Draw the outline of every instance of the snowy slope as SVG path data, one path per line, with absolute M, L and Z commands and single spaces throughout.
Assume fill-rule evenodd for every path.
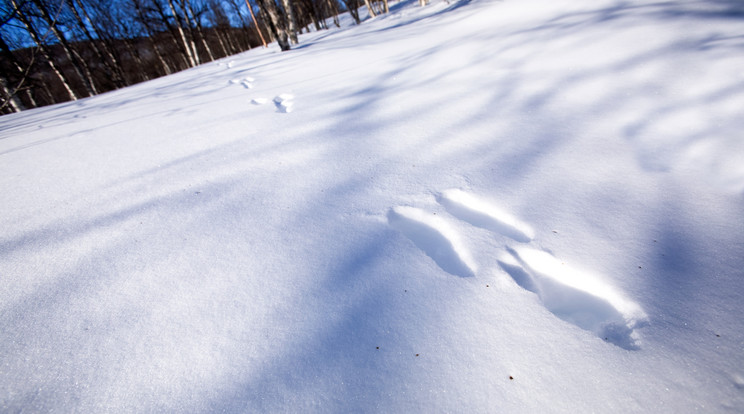
M 423 9 L 411 2 L 394 3 L 390 14 L 354 26 L 304 35 L 298 48 L 281 54 L 274 45 L 96 98 L 0 117 L 0 411 L 133 412 L 736 412 L 744 411 L 744 136 L 744 34 L 741 3 L 733 1 L 626 2 L 549 0 L 435 2 Z

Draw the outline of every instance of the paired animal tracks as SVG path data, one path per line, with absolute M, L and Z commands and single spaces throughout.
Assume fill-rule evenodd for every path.
M 275 106 L 278 113 L 289 113 L 293 111 L 295 102 L 294 95 L 287 93 L 281 93 L 271 100 Z M 230 84 L 240 84 L 246 89 L 253 89 L 254 85 L 255 79 L 251 77 L 245 77 L 241 78 L 234 78 L 229 81 Z M 257 98 L 253 98 L 250 102 L 254 105 L 264 105 L 269 102 L 269 98 L 259 97 Z M 231 68 L 230 64 L 228 64 L 228 68 Z
M 453 217 L 469 224 L 507 237 L 517 243 L 505 247 L 504 256 L 497 263 L 520 287 L 537 295 L 544 307 L 559 318 L 593 333 L 608 342 L 625 349 L 634 350 L 640 349 L 637 329 L 647 324 L 648 318 L 640 307 L 595 275 L 566 265 L 549 253 L 529 246 L 536 234 L 531 226 L 511 214 L 476 196 L 458 189 L 451 189 L 438 194 L 436 200 L 452 217 L 446 218 L 416 207 L 400 206 L 391 208 L 386 215 L 389 225 L 407 237 L 445 272 L 460 277 L 474 277 L 479 269 L 452 222 Z

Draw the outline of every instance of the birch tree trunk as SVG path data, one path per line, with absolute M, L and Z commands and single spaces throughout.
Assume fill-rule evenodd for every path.
M 219 28 L 215 27 L 214 32 L 221 50 L 222 50 L 222 57 L 229 56 L 228 50 L 226 45 L 222 38 Z M 227 39 L 228 43 L 229 45 L 229 39 Z
M 190 29 L 194 27 L 196 31 L 196 35 L 207 53 L 210 61 L 214 61 L 214 55 L 210 47 L 207 42 L 205 37 L 203 33 L 201 23 L 194 12 L 189 0 L 184 0 L 183 9 L 186 20 Z M 192 29 L 192 39 L 194 38 Z
M 165 75 L 171 74 L 172 70 L 166 61 L 157 44 L 153 39 L 154 37 L 154 32 L 146 18 L 142 9 L 142 5 L 139 0 L 133 0 L 132 4 L 134 5 L 137 17 L 142 25 L 145 29 L 147 36 L 149 42 L 156 56 L 164 71 Z
M 257 31 L 265 49 L 267 47 L 267 43 L 261 31 L 254 14 L 253 9 L 251 5 L 249 0 L 245 0 L 248 7 L 249 12 Z
M 287 25 L 289 37 L 292 44 L 298 44 L 297 29 L 297 25 L 294 12 L 293 7 L 291 0 L 281 0 L 284 9 L 286 14 Z
M 89 96 L 96 95 L 98 92 L 93 81 L 88 65 L 68 43 L 64 35 L 57 26 L 57 22 L 53 19 L 43 3 L 39 0 L 32 0 L 40 13 L 42 18 L 50 28 L 50 29 L 59 42 L 65 55 L 70 62 L 72 67 L 83 83 Z
M 12 85 L 5 77 L 2 78 L 4 88 L 7 89 L 8 99 L 13 100 L 13 102 L 7 102 L 7 104 L 17 107 L 19 111 L 25 108 L 17 95 L 20 90 L 24 90 L 31 105 L 35 107 L 36 103 L 27 88 L 22 88 L 27 79 L 28 71 L 33 64 L 33 55 L 25 70 L 21 65 L 2 36 L 2 32 L 0 32 L 0 55 L 5 61 L 10 63 L 13 72 L 10 77 L 17 79 Z
M 180 17 L 176 10 L 172 0 L 167 0 L 171 12 L 176 20 L 176 28 L 179 35 L 183 44 L 183 48 L 188 59 L 188 61 L 191 67 L 194 67 L 198 65 L 198 57 L 195 52 L 195 48 L 192 42 L 187 39 L 182 26 L 182 22 Z
M 69 81 L 57 66 L 51 56 L 49 50 L 28 19 L 20 8 L 16 0 L 10 0 L 13 7 L 17 11 L 17 16 L 26 29 L 27 32 L 37 46 L 42 55 L 49 65 L 55 77 L 59 79 L 69 99 L 70 100 L 74 101 L 78 99 L 78 97 L 73 90 Z
M 376 17 L 377 14 L 375 12 L 371 5 L 369 0 L 364 0 L 365 6 L 366 6 L 371 17 Z M 424 0 L 420 0 L 422 1 Z
M 85 34 L 96 54 L 110 72 L 115 77 L 114 82 L 118 87 L 122 87 L 128 84 L 126 77 L 120 63 L 110 50 L 109 46 L 104 42 L 102 49 L 97 47 L 96 42 L 97 39 L 103 41 L 103 37 L 99 32 L 97 26 L 94 24 L 81 1 L 82 0 L 67 0 L 69 7 L 73 12 L 81 29 Z M 78 12 L 73 1 L 81 9 L 83 19 Z M 87 27 L 91 27 L 96 36 L 94 38 Z
M 361 22 L 359 15 L 358 6 L 359 8 L 358 0 L 343 0 L 347 8 L 355 23 L 355 24 L 359 25 Z
M 290 50 L 291 47 L 289 42 L 288 35 L 279 18 L 274 0 L 257 0 L 260 7 L 265 11 L 269 18 L 268 20 L 269 26 L 277 41 L 282 51 Z
M 338 16 L 339 12 L 338 7 L 336 0 L 326 0 L 327 5 L 329 6 L 330 12 L 333 18 L 334 25 L 338 28 L 340 28 L 340 24 Z
M 3 102 L 0 102 L 0 110 L 4 110 L 4 108 L 9 108 L 13 112 L 19 112 L 23 110 L 23 105 L 15 94 L 8 86 L 6 79 L 0 74 L 0 89 L 2 90 L 2 94 Z

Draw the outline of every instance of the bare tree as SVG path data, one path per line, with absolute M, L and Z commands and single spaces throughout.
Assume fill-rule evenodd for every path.
M 204 12 L 205 8 L 200 8 L 198 12 L 195 12 L 193 8 L 190 0 L 181 0 L 183 1 L 178 5 L 183 12 L 186 23 L 192 39 L 197 39 L 201 44 L 210 60 L 210 61 L 214 61 L 214 55 L 204 36 L 201 23 L 201 16 Z M 196 47 L 194 44 L 194 50 L 196 54 Z
M 2 92 L 2 101 L 0 101 L 0 110 L 4 111 L 7 106 L 13 112 L 19 112 L 24 109 L 23 105 L 20 100 L 15 93 L 15 91 L 13 91 L 8 87 L 8 83 L 6 79 L 0 74 L 0 92 Z
M 65 0 L 66 3 L 74 18 L 74 23 L 77 27 L 79 31 L 83 34 L 86 41 L 85 43 L 90 46 L 98 61 L 106 68 L 108 76 L 114 83 L 117 87 L 121 87 L 125 85 L 124 76 L 115 57 L 111 54 L 103 44 L 99 44 L 98 38 L 91 33 L 91 30 L 95 30 L 80 0 Z M 80 12 L 77 10 L 80 6 Z
M 3 71 L 7 70 L 8 72 L 0 75 L 0 85 L 2 89 L 3 98 L 0 102 L 0 110 L 5 111 L 7 107 L 13 112 L 18 112 L 24 109 L 24 105 L 18 96 L 18 92 L 26 81 L 28 70 L 25 70 L 19 61 L 18 61 L 3 37 L 3 31 L 0 30 L 0 56 L 2 57 L 2 61 L 5 65 L 0 66 Z M 5 27 L 12 17 L 12 12 L 3 10 L 7 13 L 0 22 L 0 29 Z M 33 98 L 29 95 L 32 104 L 34 104 Z M 11 84 L 10 78 L 14 80 Z M 26 93 L 29 90 L 25 89 Z
M 30 107 L 77 99 L 171 73 L 210 60 L 249 49 L 260 40 L 265 46 L 268 40 L 276 40 L 282 50 L 287 50 L 298 41 L 297 36 L 313 24 L 316 30 L 327 27 L 325 19 L 332 16 L 338 26 L 338 0 L 257 0 L 257 7 L 248 0 L 3 0 L 0 4 L 0 113 L 14 112 Z
M 346 7 L 356 24 L 361 24 L 361 20 L 359 14 L 358 7 L 359 9 L 359 0 L 343 0 L 344 3 Z
M 145 31 L 146 36 L 157 59 L 166 75 L 173 72 L 171 68 L 166 61 L 157 42 L 154 41 L 155 35 L 155 31 L 152 27 L 149 20 L 146 16 L 142 0 L 130 0 L 136 12 L 136 19 Z
M 325 4 L 327 7 L 328 13 L 332 16 L 334 24 L 336 27 L 340 27 L 340 24 L 338 16 L 339 14 L 338 4 L 336 0 L 324 0 Z M 325 17 L 324 15 L 324 21 L 325 19 L 326 15 Z
M 31 0 L 42 18 L 61 45 L 62 49 L 73 69 L 81 80 L 89 96 L 92 96 L 98 93 L 88 65 L 80 56 L 75 49 L 71 47 L 65 36 L 58 27 L 58 21 L 54 19 L 44 3 L 40 0 Z
M 364 0 L 364 3 L 368 10 L 368 14 L 369 13 L 371 17 L 376 17 L 377 14 L 374 9 L 371 5 L 369 0 Z
M 175 27 L 182 43 L 185 54 L 191 67 L 197 66 L 200 63 L 193 40 L 187 38 L 184 30 L 184 26 L 181 16 L 176 10 L 173 0 L 166 0 L 169 8 L 176 21 Z
M 274 0 L 256 0 L 260 8 L 267 14 L 269 26 L 282 51 L 287 51 L 291 48 L 287 32 L 284 26 L 284 22 L 280 20 Z
M 70 81 L 64 74 L 56 64 L 53 58 L 50 50 L 47 46 L 45 42 L 44 36 L 39 34 L 29 19 L 16 0 L 10 0 L 15 12 L 15 16 L 23 25 L 26 29 L 29 35 L 48 64 L 52 72 L 61 83 L 70 101 L 79 99 L 77 95 L 72 89 Z
M 298 44 L 297 29 L 297 25 L 293 8 L 291 0 L 280 0 L 285 13 L 286 19 L 286 25 L 290 40 L 292 44 Z
M 263 44 L 264 48 L 266 48 L 267 47 L 267 43 L 261 31 L 254 13 L 253 10 L 252 6 L 249 0 L 245 0 L 245 1 L 254 24 Z

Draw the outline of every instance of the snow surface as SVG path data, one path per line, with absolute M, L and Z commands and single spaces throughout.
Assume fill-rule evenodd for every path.
M 391 13 L 354 26 L 347 17 L 342 28 L 303 35 L 297 48 L 281 54 L 276 44 L 113 93 L 0 117 L 0 411 L 123 412 L 744 412 L 744 69 L 744 9 L 738 1 L 611 1 L 530 0 L 434 2 L 422 9 L 413 2 L 392 3 Z

